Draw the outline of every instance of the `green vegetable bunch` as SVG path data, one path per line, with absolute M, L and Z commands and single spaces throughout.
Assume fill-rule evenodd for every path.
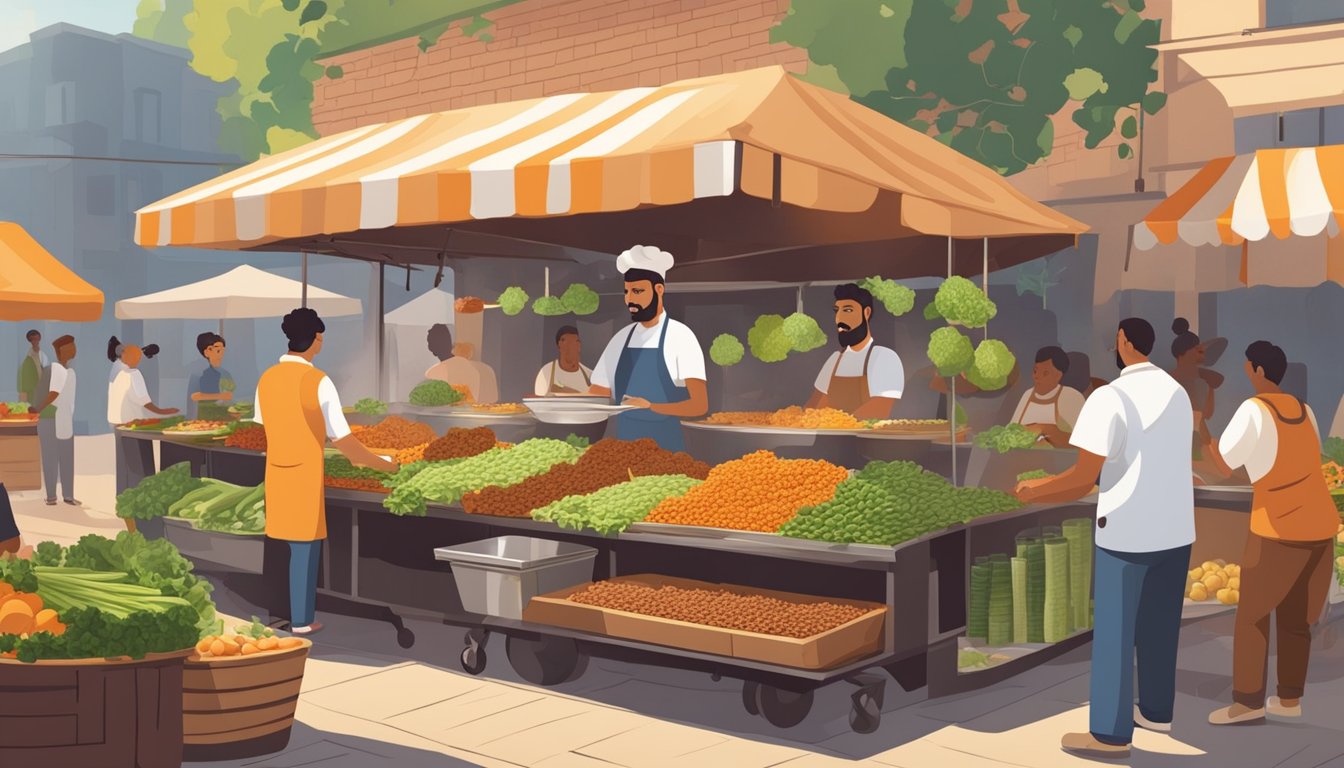
M 503 291 L 497 299 L 497 303 L 506 316 L 515 316 L 521 313 L 526 307 L 530 297 L 520 286 L 510 286 Z
M 664 499 L 683 495 L 701 481 L 682 475 L 640 477 L 584 495 L 568 496 L 532 511 L 534 520 L 553 523 L 562 528 L 578 530 L 592 530 L 606 537 L 624 531 L 633 523 L 641 521 Z
M 709 354 L 712 361 L 722 367 L 732 366 L 740 362 L 744 356 L 746 350 L 741 342 L 735 335 L 725 333 L 717 336 L 712 342 Z
M 581 451 L 586 450 L 590 445 L 592 441 L 588 438 L 571 433 L 565 437 L 564 441 L 571 446 Z
M 463 495 L 492 485 L 506 487 L 547 471 L 557 464 L 576 462 L 583 451 L 564 441 L 534 437 L 508 449 L 494 448 L 476 456 L 449 463 L 431 463 L 402 483 L 399 475 L 395 486 L 382 505 L 397 515 L 424 515 L 427 503 L 451 504 L 460 500 Z
M 800 352 L 807 352 L 824 346 L 827 342 L 827 337 L 815 319 L 805 314 L 796 312 L 784 319 L 781 328 L 784 334 L 789 340 L 791 344 L 791 351 Z
M 417 406 L 428 407 L 446 406 L 458 403 L 465 399 L 463 393 L 446 382 L 438 380 L 425 380 L 412 389 L 408 398 L 410 403 Z
M 560 297 L 561 303 L 567 311 L 580 316 L 590 315 L 596 312 L 599 306 L 599 295 L 585 284 L 575 283 L 569 286 Z
M 150 520 L 167 514 L 171 504 L 191 492 L 201 487 L 203 480 L 191 476 L 191 468 L 189 462 L 182 462 L 144 479 L 136 486 L 118 494 L 115 504 L 117 516 L 124 519 Z
M 38 566 L 34 569 L 38 580 L 38 594 L 46 605 L 64 616 L 73 608 L 93 607 L 116 618 L 123 619 L 138 611 L 164 611 L 173 606 L 190 606 L 183 598 L 161 594 L 161 590 L 132 583 L 128 574 L 110 571 L 96 571 L 84 568 Z
M 8 408 L 9 413 L 17 415 L 26 414 L 30 412 L 30 404 L 26 402 L 7 402 L 3 404 Z
M 936 294 L 933 306 L 938 315 L 949 322 L 972 328 L 983 328 L 997 313 L 996 305 L 987 297 L 982 289 L 965 277 L 954 276 L 945 280 L 940 286 Z
M 369 468 L 356 466 L 341 454 L 325 457 L 324 464 L 324 475 L 334 478 L 355 480 L 362 479 L 372 479 L 385 480 L 393 476 L 388 473 Z
M 564 304 L 560 298 L 555 296 L 543 296 L 536 299 L 532 305 L 532 309 L 535 314 L 546 317 L 553 316 L 559 316 L 567 314 L 569 310 L 565 308 Z
M 171 505 L 168 512 L 170 516 L 194 520 L 198 529 L 242 534 L 263 533 L 265 528 L 264 484 L 254 487 L 236 485 L 213 479 L 205 479 L 202 486 Z
M 962 374 L 973 364 L 975 357 L 975 350 L 970 340 L 956 328 L 944 325 L 931 333 L 927 352 L 930 360 L 938 369 L 940 376 L 951 377 Z
M 221 392 L 233 392 L 236 388 L 236 382 L 232 379 L 222 379 L 220 382 L 220 388 Z
M 1048 478 L 1053 476 L 1052 474 L 1042 469 L 1038 469 L 1036 470 L 1032 470 L 1018 474 L 1016 478 L 1018 482 Z
M 380 400 L 366 397 L 361 399 L 354 403 L 353 408 L 355 412 L 363 415 L 376 416 L 387 414 L 387 404 Z
M 1331 462 L 1331 461 L 1344 466 L 1344 438 L 1340 437 L 1330 437 L 1323 442 L 1322 447 L 1322 463 Z
M 976 348 L 972 365 L 965 372 L 966 379 L 982 391 L 990 392 L 1004 388 L 1016 362 L 1015 356 L 1002 341 L 991 339 L 984 339 Z
M 0 652 L 17 651 L 17 660 L 27 663 L 50 659 L 78 659 L 128 657 L 138 659 L 150 653 L 167 653 L 191 648 L 201 635 L 195 625 L 196 613 L 183 602 L 161 610 L 139 611 L 120 617 L 93 607 L 80 607 L 61 612 L 61 620 L 68 628 L 59 636 L 44 632 L 23 638 L 13 635 L 0 635 Z
M 916 295 L 913 290 L 893 280 L 883 278 L 879 276 L 862 279 L 858 285 L 871 293 L 876 301 L 881 302 L 889 314 L 898 317 L 910 312 L 914 306 Z
M 1006 453 L 1011 450 L 1033 448 L 1037 444 L 1038 436 L 1020 424 L 1011 424 L 1003 426 L 996 426 L 976 435 L 974 443 L 978 448 L 991 449 L 999 453 Z
M 763 362 L 770 363 L 782 361 L 786 358 L 792 347 L 792 342 L 783 329 L 783 317 L 776 314 L 766 314 L 758 317 L 747 334 L 747 339 L 752 355 Z

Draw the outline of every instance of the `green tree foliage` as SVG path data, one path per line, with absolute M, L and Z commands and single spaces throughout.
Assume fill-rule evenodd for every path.
M 1157 80 L 1155 43 L 1159 41 L 1160 21 L 1141 18 L 1145 0 L 793 0 L 787 16 L 772 31 L 772 39 L 806 49 L 817 74 L 809 79 L 822 84 L 841 83 L 852 98 L 946 144 L 1005 175 L 1019 172 L 1051 153 L 1054 139 L 1052 115 L 1071 107 L 1073 121 L 1087 132 L 1086 145 L 1093 149 L 1119 127 L 1125 140 L 1137 137 L 1139 109 L 1154 115 L 1166 102 L 1166 94 L 1148 89 Z M 1132 155 L 1131 145 L 1123 142 L 1118 150 L 1122 158 Z
M 190 34 L 182 19 L 193 9 L 193 0 L 140 0 L 136 10 L 136 18 L 132 32 L 135 36 L 180 48 L 187 48 Z

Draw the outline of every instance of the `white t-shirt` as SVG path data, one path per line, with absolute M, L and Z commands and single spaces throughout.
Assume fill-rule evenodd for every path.
M 1219 451 L 1230 468 L 1236 469 L 1244 466 L 1252 482 L 1260 481 L 1272 469 L 1277 458 L 1278 442 L 1277 426 L 1265 405 L 1252 397 L 1245 401 L 1236 411 L 1219 441 Z M 1313 411 L 1307 405 L 1306 414 L 1314 430 L 1319 436 L 1319 427 Z
M 109 424 L 115 426 L 151 416 L 146 407 L 151 401 L 142 373 L 138 370 L 127 367 L 121 371 L 109 386 L 107 416 Z
M 651 328 L 635 323 L 633 337 L 629 328 L 621 328 L 609 342 L 592 373 L 592 384 L 609 389 L 613 387 L 617 366 L 628 337 L 630 349 L 657 349 L 664 323 L 668 324 L 664 346 L 664 358 L 666 366 L 675 386 L 684 387 L 687 380 L 706 380 L 706 370 L 703 352 L 692 330 L 684 324 L 668 317 L 665 311 L 660 314 L 658 322 Z
M 565 387 L 576 392 L 584 393 L 588 391 L 592 378 L 592 370 L 585 367 L 580 363 L 580 370 L 571 372 L 564 370 L 557 361 L 552 361 L 541 368 L 535 381 L 534 388 L 534 394 L 541 397 L 549 394 L 553 374 L 555 385 Z
M 129 367 L 122 361 L 118 359 L 112 364 L 109 376 L 109 384 L 113 382 L 122 371 L 129 370 Z
M 329 377 L 324 376 L 318 386 L 318 400 L 324 419 L 327 436 L 331 441 L 338 441 L 351 434 L 351 431 L 343 411 L 338 391 Z M 263 424 L 262 400 L 258 389 L 253 401 L 253 421 L 258 424 Z M 296 355 L 285 355 L 280 358 L 280 362 L 296 362 L 312 366 L 307 360 Z
M 50 368 L 49 392 L 56 392 L 59 396 L 51 403 L 56 409 L 54 420 L 57 440 L 73 439 L 73 416 L 75 408 L 76 388 L 76 375 L 74 370 L 67 368 L 58 362 L 53 362 Z
M 1105 549 L 1134 553 L 1163 551 L 1189 545 L 1195 540 L 1192 464 L 1190 442 L 1193 414 L 1188 394 L 1169 374 L 1148 362 L 1127 367 L 1115 381 L 1098 389 L 1087 399 L 1070 438 L 1072 446 L 1105 458 L 1101 477 L 1096 544 Z
M 890 348 L 875 346 L 867 362 L 869 397 L 877 397 L 897 399 L 902 398 L 905 382 L 903 364 L 898 354 Z M 863 375 L 865 357 L 869 346 L 876 343 L 870 336 L 864 347 L 858 350 L 848 347 L 833 353 L 822 367 L 814 385 L 816 390 L 828 394 L 833 371 L 838 377 L 858 377 Z M 837 359 L 840 365 L 836 369 Z
M 1034 389 L 1028 389 L 1021 398 L 1013 419 L 1014 423 L 1023 425 L 1040 424 L 1055 425 L 1057 421 L 1056 416 L 1056 404 L 1058 408 L 1058 420 L 1070 426 L 1076 425 L 1085 403 L 1085 399 L 1081 392 L 1073 388 L 1060 385 L 1045 396 L 1037 396 L 1038 400 L 1051 400 L 1058 396 L 1058 402 L 1054 404 L 1033 403 L 1032 398 L 1035 393 Z

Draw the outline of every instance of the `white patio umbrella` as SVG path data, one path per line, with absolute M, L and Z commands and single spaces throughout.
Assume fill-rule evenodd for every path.
M 303 283 L 258 269 L 249 265 L 243 265 L 221 275 L 180 287 L 115 302 L 115 318 L 125 320 L 192 319 L 218 319 L 221 323 L 227 319 L 250 319 L 283 316 L 302 304 L 327 317 L 356 315 L 362 312 L 362 301 L 311 286 L 305 287 Z
M 437 323 L 444 323 L 455 331 L 455 298 L 452 293 L 435 287 L 384 316 L 385 343 L 384 350 L 388 390 L 396 397 L 404 397 L 411 387 L 423 380 L 423 373 L 438 360 L 427 349 L 426 336 L 429 328 Z

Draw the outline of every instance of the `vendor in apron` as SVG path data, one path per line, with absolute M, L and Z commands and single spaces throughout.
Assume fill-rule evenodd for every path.
M 618 415 L 616 425 L 616 437 L 623 440 L 651 438 L 668 451 L 683 451 L 681 419 L 703 416 L 708 410 L 708 403 L 704 354 L 690 327 L 667 316 L 663 302 L 666 273 L 675 264 L 672 255 L 653 246 L 635 246 L 618 256 L 617 267 L 624 277 L 626 302 L 632 321 L 631 329 L 618 331 L 606 347 L 592 375 L 590 394 L 613 397 L 616 402 L 638 408 Z
M 888 419 L 895 402 L 902 397 L 905 384 L 903 363 L 895 350 L 877 345 L 869 332 L 874 302 L 871 293 L 854 283 L 837 286 L 834 291 L 834 312 L 840 350 L 832 354 L 823 366 L 815 382 L 814 390 L 806 404 L 806 408 L 833 408 L 847 412 L 859 419 Z
M 324 475 L 324 449 L 328 438 L 353 465 L 394 473 L 398 465 L 371 452 L 351 434 L 334 383 L 311 363 L 322 347 L 325 325 L 315 311 L 302 307 L 285 316 L 281 326 L 288 340 L 289 352 L 261 376 L 254 401 L 254 421 L 264 426 L 267 440 L 265 479 L 266 537 L 288 543 L 290 554 L 288 573 L 291 629 L 295 634 L 309 634 L 322 628 L 314 619 L 321 541 L 326 537 Z
M 1085 402 L 1084 396 L 1078 390 L 1062 385 L 1063 376 L 1068 372 L 1070 363 L 1068 355 L 1059 346 L 1049 346 L 1040 349 L 1036 354 L 1032 377 L 1033 385 L 1022 397 L 1014 414 L 1013 423 L 1024 426 L 1038 434 L 1040 443 L 1058 448 L 1068 448 L 1070 435 Z
M 578 331 L 574 326 L 566 325 L 557 330 L 555 340 L 558 354 L 557 358 L 541 368 L 535 381 L 534 394 L 539 397 L 572 394 L 586 394 L 592 385 L 592 370 L 582 365 L 580 357 L 581 353 L 581 343 Z

